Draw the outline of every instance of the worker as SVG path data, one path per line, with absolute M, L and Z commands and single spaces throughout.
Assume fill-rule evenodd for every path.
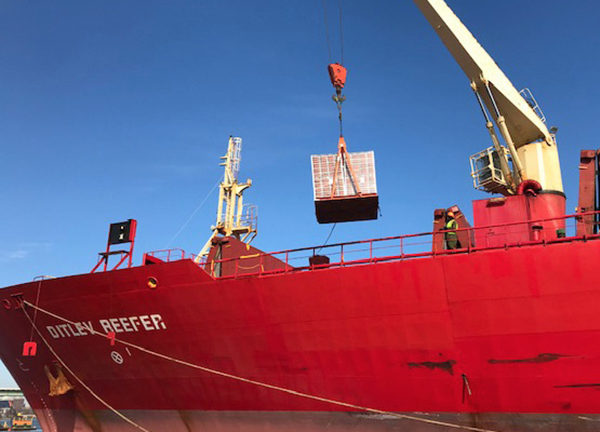
M 458 225 L 453 211 L 448 211 L 446 214 L 446 223 L 444 227 L 445 232 L 444 234 L 446 250 L 451 250 L 456 249 L 460 247 L 458 240 L 457 234 L 455 230 L 458 228 Z

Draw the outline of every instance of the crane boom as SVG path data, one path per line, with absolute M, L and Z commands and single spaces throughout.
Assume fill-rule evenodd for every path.
M 541 183 L 545 190 L 563 191 L 558 154 L 554 137 L 534 110 L 521 95 L 491 57 L 443 0 L 413 0 L 417 5 L 468 78 L 480 101 L 490 114 L 509 148 L 517 180 L 534 179 Z

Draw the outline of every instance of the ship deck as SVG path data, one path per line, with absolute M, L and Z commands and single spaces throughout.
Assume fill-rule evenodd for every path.
M 325 269 L 363 265 L 371 265 L 384 262 L 418 259 L 430 257 L 479 253 L 495 250 L 596 240 L 600 238 L 600 234 L 586 235 L 575 235 L 577 226 L 584 216 L 590 216 L 600 212 L 590 212 L 559 217 L 457 229 L 458 236 L 467 240 L 463 246 L 451 250 L 443 249 L 445 231 L 436 231 L 307 247 L 271 252 L 244 253 L 244 250 L 232 257 L 197 260 L 195 255 L 187 254 L 183 249 L 169 249 L 150 252 L 146 255 L 167 262 L 190 258 L 195 260 L 214 279 L 231 279 L 270 276 L 286 273 L 312 271 Z M 567 234 L 572 233 L 561 238 L 547 238 L 543 229 L 536 237 L 526 241 L 522 241 L 523 233 L 532 232 L 531 227 L 558 220 L 564 220 Z

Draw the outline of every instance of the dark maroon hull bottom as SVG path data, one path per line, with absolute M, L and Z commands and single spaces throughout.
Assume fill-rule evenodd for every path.
M 336 412 L 283 412 L 228 411 L 152 411 L 133 410 L 121 412 L 139 425 L 153 432 L 318 432 L 322 431 L 333 432 L 358 431 L 363 432 L 443 432 L 455 430 L 475 430 L 505 432 L 593 432 L 600 431 L 600 415 L 516 414 L 461 414 L 439 413 L 406 413 L 412 417 L 417 417 L 424 420 L 402 419 L 389 415 Z M 45 432 L 118 432 L 133 431 L 137 429 L 108 410 L 88 412 L 86 418 L 74 411 L 55 411 L 51 420 L 40 413 L 40 421 Z M 432 424 L 429 420 L 446 424 Z

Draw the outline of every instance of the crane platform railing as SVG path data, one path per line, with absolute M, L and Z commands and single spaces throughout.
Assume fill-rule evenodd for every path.
M 552 218 L 539 219 L 451 230 L 460 235 L 461 231 L 470 233 L 469 238 L 477 238 L 477 246 L 471 243 L 455 249 L 435 250 L 434 244 L 445 237 L 446 230 L 332 244 L 230 258 L 201 263 L 201 267 L 218 280 L 283 274 L 287 273 L 363 265 L 394 261 L 460 254 L 466 254 L 481 251 L 570 242 L 591 240 L 600 238 L 600 234 L 578 236 L 574 235 L 577 224 L 581 223 L 584 216 L 600 215 L 600 212 L 587 212 Z M 565 220 L 564 236 L 550 238 L 544 230 L 537 231 L 529 241 L 511 241 L 516 235 L 534 232 L 536 227 L 548 222 Z M 229 272 L 223 272 L 218 276 L 211 269 L 229 267 Z M 487 234 L 493 232 L 493 242 Z

